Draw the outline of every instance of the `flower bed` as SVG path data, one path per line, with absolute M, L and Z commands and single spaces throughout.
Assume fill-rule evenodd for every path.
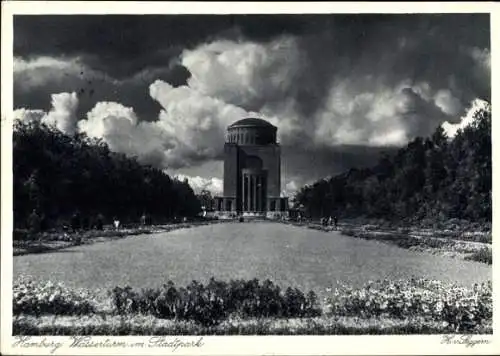
M 218 220 L 203 220 L 190 222 L 165 225 L 158 225 L 141 227 L 129 228 L 97 230 L 83 230 L 69 233 L 64 231 L 45 232 L 34 235 L 30 235 L 27 230 L 15 230 L 13 236 L 13 252 L 14 256 L 27 254 L 48 252 L 79 245 L 122 238 L 135 235 L 150 234 L 170 231 L 183 228 L 189 228 L 197 226 L 218 223 Z
M 44 282 L 35 282 L 27 278 L 23 277 L 13 283 L 13 314 L 31 314 L 35 315 L 50 314 L 60 315 L 89 314 L 94 313 L 96 309 L 92 303 L 93 297 L 89 291 L 83 290 L 76 291 L 65 287 L 63 284 L 55 284 L 50 281 Z
M 316 316 L 320 314 L 315 293 L 311 291 L 306 295 L 296 288 L 288 288 L 284 291 L 267 279 L 262 284 L 256 279 L 248 281 L 240 280 L 233 280 L 228 283 L 216 280 L 212 278 L 206 286 L 194 281 L 185 288 L 176 288 L 174 284 L 170 282 L 157 289 L 150 289 L 135 291 L 128 287 L 124 288 L 115 288 L 112 292 L 115 307 L 118 313 L 123 314 L 139 313 L 150 314 L 160 318 L 187 320 L 193 320 L 204 325 L 217 324 L 221 321 L 235 315 L 245 318 L 252 317 L 305 317 Z
M 491 234 L 478 233 L 478 238 L 472 239 L 471 236 L 477 236 L 471 233 L 463 235 L 469 238 L 456 237 L 457 239 L 441 234 L 438 232 L 431 233 L 430 231 L 410 230 L 384 231 L 368 229 L 363 226 L 359 228 L 349 227 L 342 228 L 341 233 L 346 236 L 361 238 L 367 240 L 376 240 L 396 245 L 401 248 L 410 249 L 424 250 L 446 254 L 457 255 L 465 259 L 490 264 L 492 263 Z M 479 242 L 476 240 L 485 241 L 490 242 Z
M 381 316 L 402 319 L 417 316 L 423 317 L 425 320 L 441 322 L 454 328 L 458 331 L 471 330 L 492 319 L 492 283 L 475 284 L 472 288 L 465 288 L 452 285 L 446 285 L 438 281 L 422 279 L 412 279 L 408 281 L 384 281 L 371 283 L 360 289 L 355 289 L 345 286 L 336 289 L 325 301 L 325 311 L 327 315 L 344 316 L 362 316 L 368 318 Z
M 466 257 L 467 260 L 471 260 L 489 264 L 491 265 L 492 263 L 492 248 L 485 247 L 475 252 Z
M 83 334 L 89 335 L 192 334 L 355 334 L 442 333 L 458 332 L 465 333 L 492 333 L 492 283 L 486 283 L 465 288 L 425 279 L 413 279 L 402 281 L 385 281 L 372 282 L 359 289 L 342 286 L 330 292 L 321 305 L 316 300 L 315 294 L 311 292 L 306 295 L 297 289 L 289 288 L 282 290 L 270 281 L 261 283 L 257 280 L 224 282 L 213 279 L 206 285 L 194 281 L 184 288 L 178 288 L 171 282 L 157 289 L 139 290 L 117 287 L 103 298 L 98 293 L 82 290 L 77 291 L 52 282 L 34 282 L 26 278 L 21 278 L 14 283 L 13 320 L 14 334 L 47 335 L 60 335 Z

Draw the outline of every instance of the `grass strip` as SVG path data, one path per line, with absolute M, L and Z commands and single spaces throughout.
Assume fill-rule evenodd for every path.
M 435 334 L 452 333 L 456 331 L 445 323 L 426 320 L 418 317 L 407 319 L 378 318 L 340 317 L 325 317 L 282 319 L 267 318 L 239 319 L 229 319 L 216 326 L 203 326 L 192 321 L 170 320 L 156 318 L 150 315 L 110 316 L 103 315 L 73 316 L 57 316 L 49 315 L 37 317 L 21 314 L 13 320 L 13 335 L 105 335 L 113 336 L 136 335 L 382 335 Z M 477 326 L 474 330 L 468 332 L 475 334 L 492 334 L 492 323 L 488 322 Z

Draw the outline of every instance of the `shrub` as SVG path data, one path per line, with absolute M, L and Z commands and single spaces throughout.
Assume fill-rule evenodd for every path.
M 352 236 L 356 237 L 356 230 L 351 228 L 346 228 L 341 230 L 341 234 L 347 236 Z
M 317 298 L 314 292 L 310 292 L 306 295 L 296 288 L 287 288 L 284 293 L 268 279 L 261 284 L 257 279 L 247 281 L 241 280 L 233 280 L 228 283 L 212 278 L 206 286 L 196 281 L 191 282 L 186 288 L 176 288 L 173 282 L 169 282 L 158 289 L 147 289 L 136 292 L 129 287 L 116 287 L 112 292 L 114 304 L 118 313 L 122 314 L 135 313 L 152 314 L 160 318 L 187 320 L 193 320 L 203 325 L 214 325 L 230 316 L 245 317 L 296 317 L 315 316 L 321 313 L 317 305 Z
M 94 299 L 87 291 L 76 291 L 66 288 L 62 283 L 56 284 L 49 282 L 35 282 L 26 277 L 22 277 L 13 284 L 13 315 L 22 313 L 38 315 L 47 314 L 72 315 L 75 314 L 88 314 L 95 311 L 94 305 L 90 301 Z
M 385 280 L 371 283 L 360 289 L 353 289 L 349 287 L 342 286 L 335 290 L 331 296 L 325 298 L 326 314 L 339 316 L 361 316 L 366 318 L 384 316 L 382 317 L 408 318 L 414 316 L 423 316 L 426 320 L 441 321 L 460 330 L 468 330 L 475 327 L 483 322 L 492 318 L 492 283 L 475 284 L 472 288 L 463 288 L 453 285 L 445 285 L 438 281 L 422 279 L 411 279 L 411 280 L 394 282 Z
M 30 235 L 28 230 L 26 229 L 14 229 L 13 234 L 13 241 L 25 241 L 29 239 Z
M 466 259 L 489 264 L 492 264 L 492 249 L 487 247 L 485 247 L 477 251 L 466 257 Z

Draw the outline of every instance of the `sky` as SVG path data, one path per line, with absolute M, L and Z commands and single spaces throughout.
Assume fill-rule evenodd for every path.
M 14 17 L 14 94 L 15 118 L 23 121 L 40 120 L 66 133 L 84 132 L 89 136 L 103 139 L 112 150 L 136 157 L 141 163 L 156 166 L 173 176 L 186 177 L 196 191 L 206 188 L 219 195 L 222 189 L 224 132 L 229 124 L 247 116 L 262 117 L 277 126 L 282 153 L 282 186 L 284 193 L 290 195 L 303 185 L 353 168 L 374 165 L 381 152 L 392 152 L 417 136 L 429 136 L 439 125 L 451 132 L 470 116 L 470 110 L 491 98 L 490 18 L 488 14 L 336 14 L 300 15 L 18 15 Z

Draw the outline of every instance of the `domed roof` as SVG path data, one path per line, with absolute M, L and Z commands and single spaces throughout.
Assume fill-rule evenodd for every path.
M 270 123 L 269 122 L 259 118 L 248 117 L 250 118 L 245 118 L 237 121 L 230 125 L 229 128 L 240 127 L 258 127 L 275 128 L 275 126 Z

